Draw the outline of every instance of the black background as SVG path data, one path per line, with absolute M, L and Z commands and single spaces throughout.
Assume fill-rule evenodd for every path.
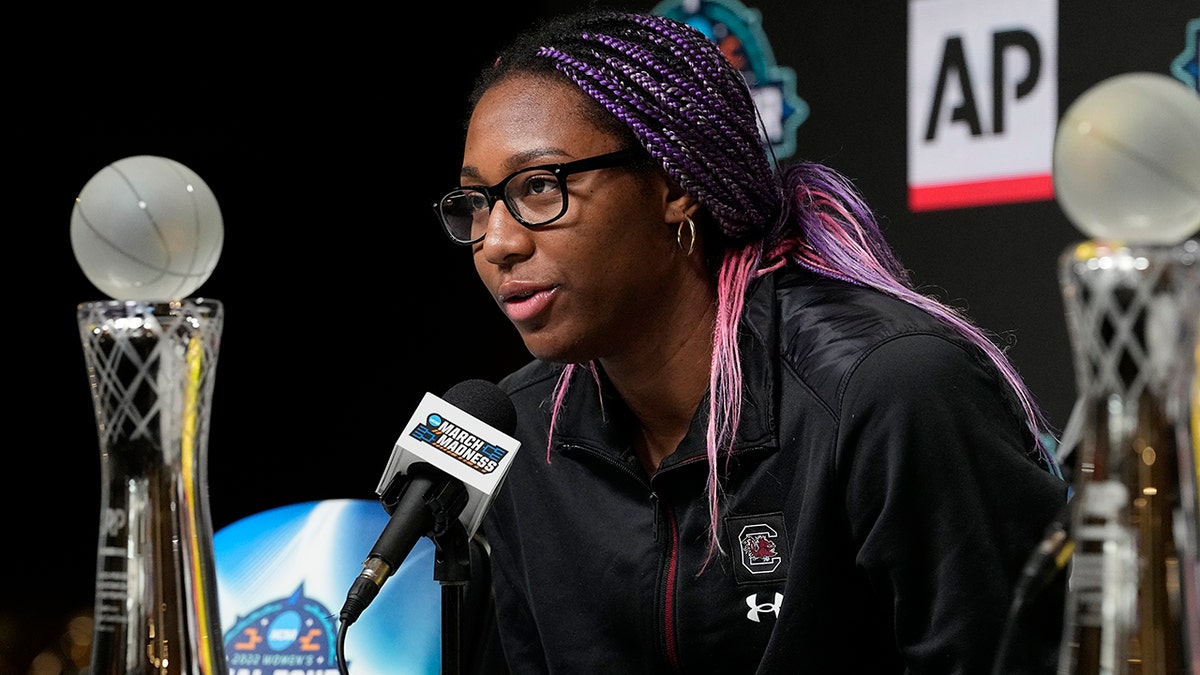
M 452 246 L 436 228 L 428 204 L 457 180 L 464 101 L 474 73 L 520 25 L 570 7 L 546 2 L 458 7 L 433 20 L 365 14 L 289 15 L 251 26 L 240 17 L 206 16 L 206 28 L 188 18 L 141 16 L 90 32 L 88 16 L 61 17 L 30 52 L 10 64 L 15 83 L 6 103 L 9 141 L 5 201 L 16 209 L 4 227 L 7 316 L 4 343 L 13 375 L 5 379 L 6 460 L 1 477 L 3 569 L 0 580 L 0 675 L 22 672 L 34 652 L 57 641 L 67 617 L 92 610 L 99 499 L 99 448 L 75 312 L 80 302 L 103 299 L 76 265 L 68 234 L 73 199 L 86 182 L 107 163 L 136 154 L 163 155 L 187 165 L 209 183 L 221 206 L 225 229 L 224 251 L 212 277 L 194 294 L 221 300 L 225 308 L 209 442 L 209 499 L 215 529 L 267 508 L 303 501 L 371 497 L 392 445 L 421 396 L 469 378 L 497 379 L 525 361 L 528 354 L 476 279 L 467 250 Z M 1057 278 L 1057 257 L 1080 236 L 1053 201 L 913 214 L 906 209 L 906 3 L 797 3 L 757 2 L 777 63 L 797 71 L 797 91 L 812 111 L 798 132 L 797 155 L 828 162 L 857 181 L 916 280 L 999 336 L 1054 424 L 1065 425 L 1074 396 L 1073 373 Z M 1183 48 L 1183 25 L 1197 13 L 1189 1 L 1155 0 L 1139 3 L 1070 1 L 1059 3 L 1059 108 L 1107 76 L 1141 69 L 1164 73 Z M 609 2 L 605 6 L 652 9 L 643 3 Z

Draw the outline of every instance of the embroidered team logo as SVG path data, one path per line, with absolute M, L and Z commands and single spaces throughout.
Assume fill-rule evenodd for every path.
M 742 531 L 739 538 L 741 543 L 742 563 L 752 574 L 763 574 L 774 572 L 779 566 L 782 560 L 778 554 L 775 541 L 778 537 L 778 532 L 766 524 L 745 526 Z
M 735 567 L 735 577 L 739 583 L 776 582 L 786 578 L 786 567 L 787 545 L 781 513 L 727 518 L 726 523 L 727 531 L 733 540 L 731 548 L 737 552 Z

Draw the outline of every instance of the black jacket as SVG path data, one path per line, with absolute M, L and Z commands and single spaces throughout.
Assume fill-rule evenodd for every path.
M 591 375 L 576 374 L 547 457 L 550 396 L 561 367 L 535 361 L 502 381 L 518 409 L 521 448 L 486 521 L 499 631 L 513 673 L 990 673 L 1019 571 L 1066 500 L 1067 485 L 1034 460 L 1033 444 L 1006 389 L 978 351 L 928 314 L 877 292 L 791 270 L 757 279 L 747 300 L 740 341 L 745 390 L 741 423 L 722 483 L 721 554 L 708 563 L 705 443 L 707 400 L 699 407 L 685 440 L 651 477 L 630 452 L 628 411 L 607 386 L 603 400 Z M 1055 653 L 1061 622 L 1058 597 L 1019 650 L 1040 658 Z

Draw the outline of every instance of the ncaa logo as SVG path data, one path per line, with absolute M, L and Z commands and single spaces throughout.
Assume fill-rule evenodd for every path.
M 778 570 L 783 558 L 778 553 L 776 543 L 779 535 L 775 529 L 764 523 L 759 523 L 752 525 L 747 525 L 740 531 L 739 538 L 742 565 L 752 574 L 768 574 Z

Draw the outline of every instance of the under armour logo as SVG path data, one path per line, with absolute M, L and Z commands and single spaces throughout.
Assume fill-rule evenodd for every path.
M 774 593 L 774 602 L 758 603 L 758 594 L 751 594 L 745 598 L 746 604 L 750 608 L 747 614 L 747 618 L 755 623 L 760 622 L 760 615 L 764 613 L 773 613 L 778 619 L 779 610 L 783 597 L 782 593 Z

